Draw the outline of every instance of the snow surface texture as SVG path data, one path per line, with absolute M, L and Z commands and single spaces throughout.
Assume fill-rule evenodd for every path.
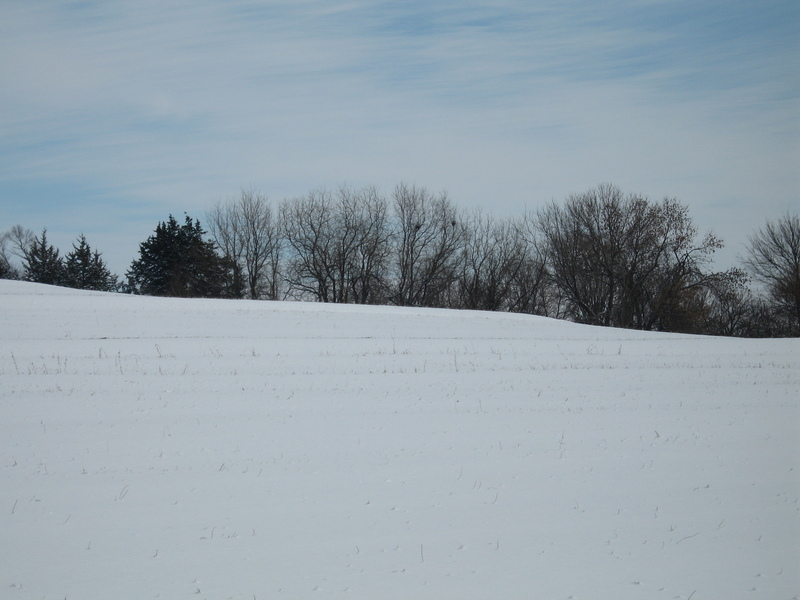
M 0 598 L 210 598 L 512 599 L 581 598 L 793 598 L 800 592 L 800 340 L 744 340 L 659 334 L 597 328 L 520 315 L 316 304 L 163 299 L 82 292 L 0 280 L 0 532 Z

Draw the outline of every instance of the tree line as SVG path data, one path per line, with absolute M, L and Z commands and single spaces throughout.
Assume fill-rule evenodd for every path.
M 47 242 L 45 229 L 38 237 L 18 226 L 0 236 L 0 276 L 81 288 L 163 296 L 303 300 L 515 312 L 547 316 L 586 324 L 646 330 L 757 337 L 800 335 L 800 216 L 788 214 L 752 234 L 742 266 L 724 271 L 713 270 L 713 253 L 724 245 L 714 234 L 700 235 L 685 205 L 674 199 L 654 201 L 607 183 L 515 218 L 500 219 L 482 212 L 461 210 L 447 195 L 400 183 L 387 198 L 374 187 L 321 189 L 276 204 L 254 190 L 242 190 L 238 196 L 215 203 L 205 216 L 208 230 L 186 214 L 181 224 L 171 214 L 141 246 L 123 281 L 108 271 L 100 254 L 92 250 L 82 235 L 65 258 Z M 22 269 L 12 267 L 11 256 L 22 259 Z
M 120 283 L 117 276 L 111 273 L 99 252 L 91 248 L 82 233 L 70 252 L 62 257 L 59 250 L 48 242 L 46 228 L 37 236 L 30 230 L 18 225 L 0 235 L 0 279 L 22 279 L 34 282 L 80 289 L 106 291 L 119 291 Z M 22 261 L 22 267 L 18 268 L 14 264 L 14 256 Z

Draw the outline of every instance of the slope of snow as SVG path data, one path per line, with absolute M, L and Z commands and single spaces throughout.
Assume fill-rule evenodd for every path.
M 0 598 L 210 598 L 477 598 L 795 598 L 800 591 L 800 340 L 745 340 L 658 334 L 587 327 L 530 316 L 317 304 L 163 299 L 82 292 L 0 280 Z

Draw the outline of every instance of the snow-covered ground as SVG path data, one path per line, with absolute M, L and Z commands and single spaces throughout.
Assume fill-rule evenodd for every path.
M 800 591 L 800 341 L 709 338 L 595 328 L 521 315 L 313 304 L 163 299 L 82 292 L 0 280 L 0 599 L 208 598 L 509 599 L 590 598 L 789 599 Z

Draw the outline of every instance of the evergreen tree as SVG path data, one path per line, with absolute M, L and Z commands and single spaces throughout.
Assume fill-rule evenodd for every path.
M 0 279 L 13 279 L 13 269 L 10 264 L 10 263 L 4 255 L 0 254 Z
M 214 243 L 204 239 L 205 233 L 198 220 L 193 221 L 187 214 L 184 225 L 179 225 L 171 214 L 167 221 L 159 223 L 154 234 L 140 244 L 140 258 L 132 263 L 127 275 L 129 290 L 133 293 L 160 296 L 191 297 L 234 297 L 237 291 L 231 287 L 231 265 L 217 254 Z
M 78 238 L 78 245 L 73 244 L 73 249 L 65 258 L 64 285 L 79 289 L 106 291 L 115 291 L 118 286 L 117 276 L 111 274 L 99 252 L 92 251 L 83 234 Z
M 28 281 L 53 285 L 62 285 L 64 280 L 64 264 L 57 248 L 48 244 L 45 228 L 40 237 L 34 237 L 24 256 L 24 278 Z

